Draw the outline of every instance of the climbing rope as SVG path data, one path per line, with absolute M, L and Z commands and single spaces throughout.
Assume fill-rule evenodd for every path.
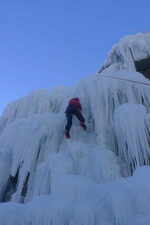
M 149 86 L 150 86 L 150 83 L 137 81 L 132 80 L 128 79 L 120 78 L 121 77 L 116 77 L 108 75 L 107 76 L 105 75 L 98 75 L 105 78 L 109 78 L 118 80 L 130 82 L 144 85 Z

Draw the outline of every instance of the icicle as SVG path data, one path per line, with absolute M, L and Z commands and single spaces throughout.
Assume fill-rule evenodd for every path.
M 131 170 L 135 169 L 135 168 L 140 166 L 146 164 L 150 154 L 150 148 L 149 144 L 148 135 L 145 124 L 146 111 L 144 107 L 144 106 L 136 104 L 124 104 L 118 108 L 115 113 L 114 120 L 114 127 L 117 138 L 118 146 L 118 153 L 127 163 L 127 164 L 131 166 Z

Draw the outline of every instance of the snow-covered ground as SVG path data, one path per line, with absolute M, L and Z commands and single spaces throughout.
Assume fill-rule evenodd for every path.
M 109 68 L 105 64 L 102 72 L 82 80 L 73 88 L 58 87 L 51 92 L 44 90 L 40 90 L 8 105 L 0 120 L 0 225 L 114 225 L 150 225 L 150 208 L 150 169 L 149 164 L 150 156 L 150 82 L 142 74 L 138 73 L 126 63 L 126 66 L 114 67 L 111 53 L 106 61 L 111 61 Z M 119 52 L 121 58 L 123 57 L 132 64 L 127 52 L 128 47 L 132 49 L 135 58 L 143 57 L 149 50 L 148 46 L 150 34 L 140 34 L 126 38 L 113 48 L 112 52 Z M 70 140 L 64 139 L 64 129 L 66 121 L 64 112 L 70 97 L 79 97 L 83 108 L 83 113 L 86 119 L 87 131 L 82 130 L 77 119 L 74 117 Z M 114 65 L 125 65 L 124 61 L 119 62 L 116 56 Z

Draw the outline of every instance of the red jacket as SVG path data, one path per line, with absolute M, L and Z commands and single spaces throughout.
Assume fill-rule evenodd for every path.
M 82 106 L 81 106 L 79 98 L 74 98 L 69 101 L 69 105 L 72 105 L 78 108 L 78 109 L 82 110 Z

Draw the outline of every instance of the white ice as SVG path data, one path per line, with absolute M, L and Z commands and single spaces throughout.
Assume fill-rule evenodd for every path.
M 91 225 L 99 224 L 106 225 L 150 225 L 149 213 L 150 191 L 150 170 L 149 166 L 150 143 L 149 139 L 150 129 L 150 110 L 149 105 L 150 83 L 142 74 L 135 72 L 129 49 L 130 47 L 136 60 L 146 57 L 149 52 L 149 34 L 139 34 L 124 39 L 114 47 L 105 64 L 102 73 L 87 77 L 71 88 L 59 87 L 52 91 L 40 90 L 32 93 L 27 96 L 8 105 L 0 120 L 0 220 L 2 225 Z M 79 97 L 81 102 L 88 129 L 84 131 L 79 125 L 79 121 L 74 117 L 70 140 L 64 139 L 64 129 L 66 121 L 64 112 L 70 97 Z M 134 82 L 116 79 L 120 77 Z

